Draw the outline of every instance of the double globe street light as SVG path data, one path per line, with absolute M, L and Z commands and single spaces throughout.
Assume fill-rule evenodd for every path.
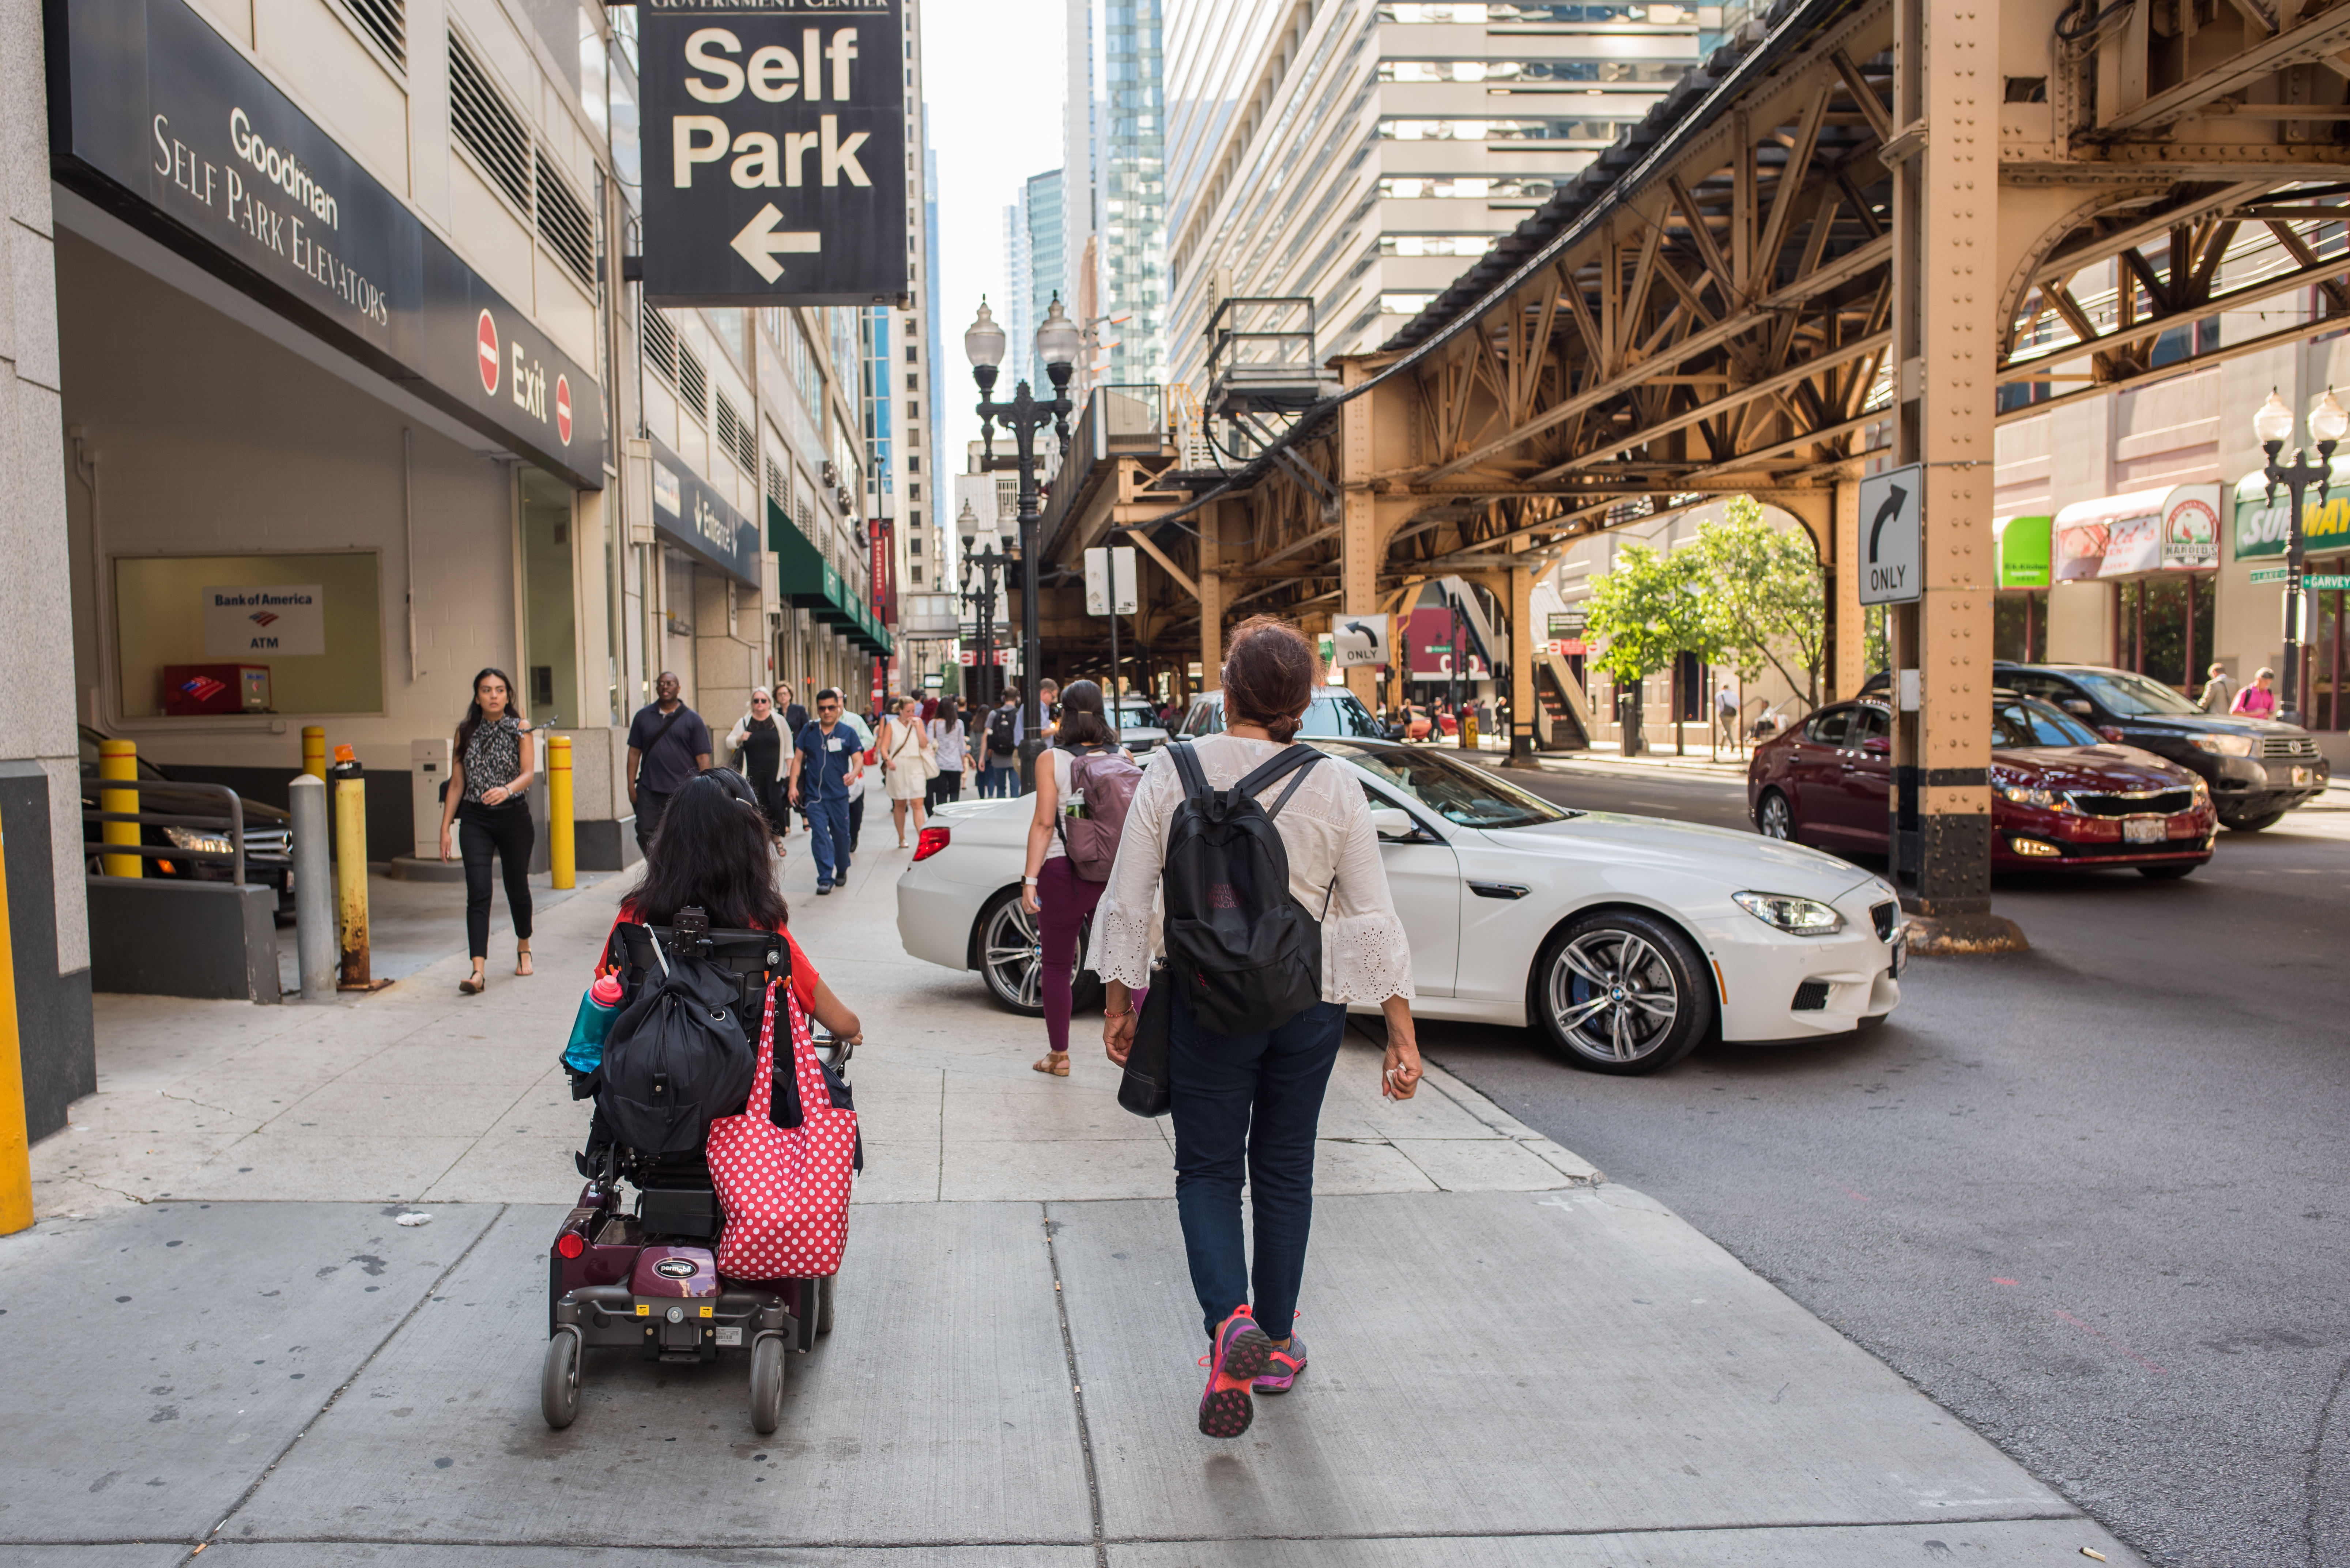
M 1022 690 L 1023 739 L 1020 750 L 1024 787 L 1033 783 L 1034 761 L 1044 746 L 1037 688 L 1040 670 L 1037 526 L 1039 520 L 1035 436 L 1050 421 L 1066 455 L 1069 435 L 1067 418 L 1074 406 L 1066 392 L 1074 361 L 1083 347 L 1082 332 L 1066 315 L 1056 294 L 1035 337 L 1035 355 L 1050 378 L 1055 396 L 1047 402 L 1034 398 L 1028 381 L 1018 381 L 1010 402 L 997 402 L 992 395 L 1008 341 L 983 297 L 977 317 L 964 335 L 964 346 L 983 398 L 976 408 L 983 422 L 983 472 L 1014 465 L 1019 475 L 1017 495 L 1022 592 Z M 1016 456 L 1007 462 L 993 454 L 993 428 L 999 421 L 1013 435 Z
M 991 525 L 983 534 L 972 503 L 965 499 L 957 522 L 966 569 L 963 601 L 973 609 L 981 649 L 973 668 L 974 699 L 984 697 L 988 708 L 1000 700 L 1000 669 L 997 665 L 993 615 L 1000 576 L 1016 557 L 1002 550 L 1000 534 Z M 999 671 L 999 679 L 990 680 L 989 670 Z
M 2333 455 L 2339 441 L 2350 431 L 2350 416 L 2330 388 L 2308 415 L 2308 431 L 2316 447 L 2319 461 L 2311 464 L 2299 448 L 2291 465 L 2279 462 L 2283 443 L 2292 437 L 2295 421 L 2291 410 L 2273 389 L 2253 420 L 2255 431 L 2268 459 L 2263 471 L 2268 502 L 2272 504 L 2279 485 L 2287 487 L 2290 502 L 2286 528 L 2284 644 L 2277 719 L 2300 724 L 2300 676 L 2305 632 L 2303 586 L 2305 549 L 2303 516 L 2306 489 L 2314 483 L 2321 506 L 2328 498 Z

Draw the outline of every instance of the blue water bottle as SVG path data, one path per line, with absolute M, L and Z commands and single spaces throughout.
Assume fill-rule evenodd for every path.
M 600 1064 L 604 1044 L 623 1001 L 623 988 L 615 975 L 598 976 L 584 995 L 562 1057 L 567 1066 L 578 1073 L 593 1073 Z

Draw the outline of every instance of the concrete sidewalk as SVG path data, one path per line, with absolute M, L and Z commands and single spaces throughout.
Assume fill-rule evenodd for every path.
M 834 1334 L 791 1366 L 783 1429 L 764 1442 L 748 1427 L 743 1358 L 699 1368 L 591 1357 L 578 1423 L 550 1433 L 537 1413 L 548 1241 L 578 1185 L 569 1159 L 586 1119 L 552 1064 L 611 909 L 611 889 L 584 892 L 539 922 L 540 975 L 461 999 L 453 958 L 362 1002 L 276 1008 L 100 998 L 101 1090 L 35 1151 L 41 1222 L 0 1244 L 0 1556 L 24 1563 L 164 1565 L 200 1545 L 252 1564 L 618 1564 L 657 1548 L 685 1563 L 1023 1565 L 1829 1564 L 1945 1560 L 1995 1563 L 2137 1561 L 2060 1497 L 1660 1206 L 1607 1179 L 1439 1071 L 1409 1105 L 1378 1098 L 1377 1052 L 1351 1039 L 1325 1117 L 1303 1325 L 1313 1366 L 1237 1443 L 1196 1436 L 1198 1326 L 1177 1229 L 1166 1129 L 1117 1109 L 1114 1070 L 1081 1038 L 1069 1080 L 1032 1074 L 1042 1027 L 993 1010 L 977 981 L 904 958 L 893 933 L 897 869 L 884 819 L 842 895 L 816 900 L 802 837 L 786 875 L 797 936 L 867 1028 L 852 1073 L 868 1147 Z

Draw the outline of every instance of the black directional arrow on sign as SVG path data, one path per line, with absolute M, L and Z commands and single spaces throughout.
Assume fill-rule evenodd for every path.
M 1872 522 L 1869 537 L 1868 561 L 1873 565 L 1877 561 L 1879 542 L 1885 525 L 1900 514 L 1908 494 L 1899 485 L 1889 486 L 1887 498 L 1881 504 Z

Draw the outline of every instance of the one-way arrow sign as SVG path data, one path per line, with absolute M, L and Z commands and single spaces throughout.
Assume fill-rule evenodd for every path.
M 785 267 L 773 258 L 779 254 L 814 254 L 821 252 L 821 234 L 808 231 L 778 232 L 776 226 L 783 217 L 779 209 L 770 202 L 730 242 L 732 246 L 765 283 L 773 284 L 782 275 Z
M 1912 465 L 1862 479 L 1859 491 L 1861 559 L 1852 565 L 1859 574 L 1856 595 L 1861 605 L 1918 602 L 1922 595 L 1922 465 Z

